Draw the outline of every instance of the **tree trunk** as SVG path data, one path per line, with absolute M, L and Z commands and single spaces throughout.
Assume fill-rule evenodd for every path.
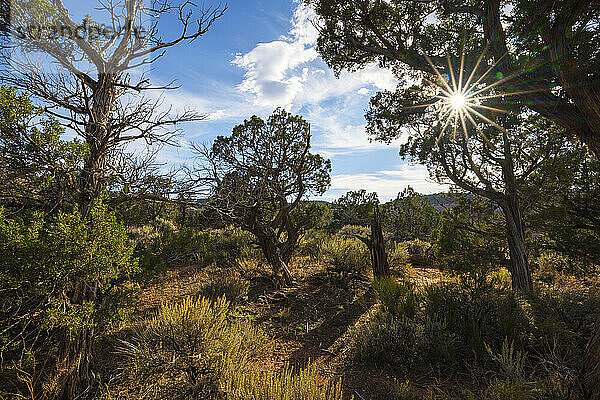
M 374 206 L 374 210 L 373 219 L 371 225 L 371 243 L 370 247 L 373 273 L 374 278 L 377 278 L 389 275 L 389 266 L 387 260 L 387 255 L 385 249 L 385 243 L 383 237 L 381 225 L 381 219 L 378 206 Z
M 90 379 L 89 372 L 89 368 L 92 357 L 92 347 L 94 343 L 94 327 L 83 327 L 79 332 L 75 333 L 71 332 L 69 328 L 64 328 L 62 333 L 63 335 L 59 350 L 59 359 L 61 371 L 57 371 L 59 378 L 59 382 L 63 382 L 60 398 L 67 400 L 72 399 L 81 393 L 88 385 Z M 92 287 L 80 282 L 75 287 L 74 292 L 71 296 L 71 304 L 76 305 L 80 305 L 85 301 L 95 301 L 97 297 L 97 289 L 96 284 Z
M 279 283 L 285 286 L 291 285 L 293 282 L 291 274 L 288 269 L 286 263 L 283 259 L 279 248 L 277 239 L 274 233 L 270 234 L 265 232 L 261 232 L 256 234 L 261 248 L 265 257 L 273 269 L 273 274 L 282 280 Z M 282 276 L 279 276 L 280 272 Z
M 585 394 L 585 400 L 600 400 L 600 322 L 596 328 L 597 328 L 587 345 L 584 353 L 583 368 L 583 383 Z
M 508 238 L 510 261 L 510 270 L 512 281 L 512 285 L 513 289 L 526 293 L 532 291 L 533 287 L 529 268 L 526 248 L 524 228 L 522 219 L 518 205 L 510 204 L 502 208 L 505 216 Z
M 82 221 L 87 221 L 90 217 L 90 212 L 94 202 L 99 199 L 105 187 L 104 174 L 106 170 L 109 145 L 111 138 L 109 123 L 116 97 L 115 77 L 110 74 L 99 74 L 97 86 L 93 90 L 89 120 L 86 127 L 85 138 L 88 147 L 89 153 L 80 176 L 79 187 L 80 202 L 79 207 Z M 80 332 L 74 335 L 66 330 L 60 344 L 60 354 L 66 375 L 62 398 L 71 399 L 87 386 L 90 378 L 89 368 L 94 342 L 94 327 L 84 327 Z M 78 281 L 75 286 L 69 300 L 72 305 L 81 305 L 85 302 L 96 303 L 98 282 L 92 282 Z
M 514 165 L 512 156 L 510 140 L 506 132 L 503 132 L 503 143 L 505 159 L 502 163 L 502 168 L 503 178 L 505 185 L 505 195 L 500 203 L 502 209 L 505 217 L 508 240 L 510 260 L 510 270 L 513 290 L 517 290 L 524 293 L 532 292 L 533 288 L 528 262 L 525 239 L 525 230 L 520 205 L 516 180 L 514 173 Z

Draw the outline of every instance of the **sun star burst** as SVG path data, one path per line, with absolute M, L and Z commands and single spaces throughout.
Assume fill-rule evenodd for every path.
M 464 66 L 465 62 L 464 51 L 462 54 L 458 71 L 458 77 L 455 76 L 450 56 L 447 56 L 448 68 L 449 73 L 441 73 L 428 56 L 425 57 L 435 73 L 438 89 L 435 96 L 439 101 L 438 113 L 443 124 L 437 140 L 438 142 L 450 127 L 454 137 L 460 133 L 457 129 L 461 128 L 466 138 L 468 138 L 467 125 L 471 124 L 489 145 L 494 147 L 478 125 L 482 121 L 506 133 L 504 128 L 491 119 L 481 113 L 485 111 L 491 111 L 497 113 L 511 113 L 511 111 L 483 104 L 484 100 L 497 99 L 505 101 L 506 97 L 529 93 L 540 90 L 526 90 L 494 93 L 489 91 L 519 76 L 520 72 L 504 75 L 500 71 L 496 72 L 497 80 L 489 84 L 485 79 L 498 65 L 504 57 L 500 57 L 491 64 L 487 70 L 476 78 L 477 72 L 488 48 L 484 48 L 473 69 L 465 80 Z M 414 106 L 409 108 L 427 107 L 432 104 Z

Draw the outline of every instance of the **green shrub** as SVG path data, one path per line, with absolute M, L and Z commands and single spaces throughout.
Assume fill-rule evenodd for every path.
M 358 225 L 345 225 L 337 232 L 337 236 L 344 238 L 356 238 L 356 236 L 360 236 L 365 238 L 370 234 L 371 230 L 369 227 Z
M 360 363 L 378 367 L 389 366 L 394 371 L 404 374 L 411 374 L 416 375 L 430 370 L 432 365 L 440 366 L 452 366 L 457 363 L 460 339 L 447 330 L 446 321 L 439 319 L 412 320 L 402 316 L 395 316 L 385 311 L 377 311 L 366 320 L 350 329 L 348 339 L 349 348 L 347 354 L 350 363 Z
M 342 400 L 341 381 L 326 381 L 320 378 L 314 365 L 297 371 L 287 366 L 280 371 L 263 371 L 255 364 L 265 353 L 271 342 L 263 331 L 253 325 L 249 320 L 236 317 L 224 297 L 213 302 L 205 298 L 196 299 L 188 298 L 182 302 L 163 306 L 152 319 L 139 328 L 134 340 L 123 341 L 122 352 L 129 360 L 124 376 L 124 381 L 117 386 L 108 387 L 104 394 L 104 398 L 162 399 L 166 398 L 181 399 L 266 400 L 295 399 Z
M 123 343 L 122 351 L 130 360 L 125 374 L 127 382 L 134 385 L 136 394 L 130 393 L 130 396 L 151 399 L 176 398 L 217 398 L 221 395 L 219 380 L 224 368 L 245 368 L 247 364 L 263 354 L 269 341 L 266 335 L 247 321 L 235 321 L 231 313 L 229 303 L 223 297 L 214 302 L 204 298 L 196 299 L 188 298 L 181 302 L 162 306 L 155 316 L 140 329 L 134 339 Z
M 483 400 L 531 400 L 540 398 L 534 383 L 517 382 L 513 382 L 508 379 L 504 380 L 496 380 L 485 392 L 483 396 Z
M 370 253 L 366 245 L 357 239 L 347 238 L 341 238 L 337 236 L 332 236 L 329 240 L 324 243 L 322 249 L 324 262 L 330 265 L 334 270 L 349 273 L 357 273 L 365 271 L 370 266 L 371 260 Z
M 331 237 L 325 231 L 321 230 L 313 230 L 308 231 L 299 241 L 299 248 L 298 250 L 301 255 L 309 257 L 314 262 L 320 261 L 323 251 L 324 246 L 327 241 L 331 240 Z
M 410 319 L 414 318 L 419 308 L 420 296 L 414 284 L 406 279 L 398 282 L 392 277 L 383 277 L 381 278 L 375 278 L 373 286 L 377 297 L 382 304 L 385 310 L 396 316 L 404 316 Z
M 227 395 L 227 400 L 342 400 L 342 394 L 341 381 L 322 381 L 318 375 L 316 365 L 313 364 L 297 372 L 288 366 L 277 372 L 269 371 L 248 372 L 230 368 L 227 375 L 223 380 L 222 389 Z
M 393 243 L 387 251 L 388 261 L 389 266 L 393 268 L 403 267 L 409 262 L 410 256 L 406 247 L 401 243 Z
M 423 241 L 419 239 L 414 239 L 414 240 L 402 242 L 399 245 L 400 249 L 404 251 L 408 254 L 408 261 L 414 264 L 419 265 L 431 265 L 433 262 L 433 250 L 432 246 L 429 242 Z
M 142 261 L 144 266 L 158 269 L 169 266 L 176 265 L 197 264 L 202 267 L 214 264 L 224 268 L 232 266 L 242 257 L 250 253 L 252 235 L 239 229 L 224 229 L 202 232 L 196 232 L 192 227 L 185 227 L 180 230 L 162 229 L 155 231 L 160 233 L 152 236 L 152 241 L 143 254 Z M 132 234 L 139 234 L 148 230 L 147 228 L 132 230 Z
M 201 296 L 209 299 L 215 301 L 222 297 L 227 298 L 233 304 L 241 303 L 243 301 L 247 298 L 249 285 L 247 281 L 242 281 L 233 277 L 219 277 L 202 287 L 199 293 Z
M 189 227 L 185 227 L 178 231 L 166 231 L 155 237 L 141 257 L 141 262 L 144 267 L 148 269 L 155 269 L 159 270 L 169 266 L 176 266 L 200 262 L 202 259 L 202 255 L 209 247 L 211 238 L 209 234 L 205 233 L 198 233 Z
M 243 258 L 251 258 L 255 257 L 254 248 L 252 245 L 255 236 L 250 233 L 236 228 L 230 228 L 207 231 L 210 236 L 210 241 L 207 247 L 203 248 L 200 254 L 201 260 L 201 265 L 205 266 L 207 265 L 214 264 L 222 268 L 229 268 L 237 265 L 238 261 Z
M 552 251 L 543 252 L 535 261 L 537 265 L 537 273 L 546 277 L 551 276 L 557 273 L 578 276 L 578 277 L 589 276 L 598 270 L 598 265 L 591 264 L 576 260 L 570 258 L 566 255 Z

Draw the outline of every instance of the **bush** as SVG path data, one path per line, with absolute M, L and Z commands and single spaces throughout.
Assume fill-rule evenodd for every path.
M 432 246 L 429 242 L 423 241 L 419 239 L 415 239 L 410 241 L 406 241 L 399 244 L 400 250 L 406 252 L 408 255 L 408 261 L 413 264 L 420 265 L 431 265 L 433 262 L 433 250 Z
M 318 375 L 316 366 L 312 364 L 297 373 L 287 365 L 280 372 L 264 371 L 250 373 L 238 370 L 230 370 L 222 385 L 223 391 L 227 393 L 227 400 L 342 400 L 341 381 L 323 382 Z
M 378 299 L 382 304 L 385 310 L 396 316 L 404 316 L 410 319 L 414 318 L 418 310 L 420 300 L 420 296 L 412 282 L 405 280 L 398 282 L 392 277 L 384 277 L 375 279 L 373 286 Z
M 344 239 L 337 236 L 332 236 L 329 240 L 324 243 L 322 249 L 322 255 L 323 261 L 330 265 L 335 271 L 350 273 L 359 273 L 364 271 L 370 266 L 371 260 L 370 253 L 366 245 L 357 239 L 348 238 Z
M 351 328 L 348 339 L 349 350 L 347 354 L 350 363 L 356 363 L 365 364 L 377 367 L 385 366 L 398 373 L 402 376 L 430 371 L 432 364 L 452 366 L 456 363 L 460 339 L 447 330 L 445 321 L 441 319 L 412 320 L 402 316 L 395 316 L 386 311 L 378 310 L 364 322 Z
M 132 341 L 123 342 L 122 351 L 130 359 L 126 374 L 127 381 L 135 387 L 137 395 L 150 399 L 177 398 L 214 398 L 220 394 L 219 380 L 224 368 L 244 368 L 250 362 L 263 354 L 269 339 L 262 331 L 246 321 L 235 322 L 231 314 L 229 303 L 223 298 L 213 302 L 205 298 L 196 299 L 188 298 L 181 302 L 161 307 L 157 314 L 140 330 Z M 131 392 L 132 398 L 137 396 Z
M 152 399 L 175 398 L 246 400 L 314 399 L 321 400 L 342 400 L 341 381 L 330 382 L 322 380 L 317 373 L 316 367 L 311 365 L 297 372 L 287 366 L 280 372 L 262 371 L 255 364 L 265 353 L 271 342 L 265 333 L 246 319 L 236 318 L 224 297 L 213 302 L 205 298 L 195 299 L 189 298 L 180 303 L 163 306 L 153 318 L 139 330 L 134 340 L 123 342 L 122 351 L 129 359 L 124 381 L 117 387 L 108 387 L 103 397 L 110 398 L 136 398 Z
M 248 254 L 250 250 L 250 245 L 253 235 L 237 229 L 224 229 L 202 232 L 196 232 L 192 227 L 185 227 L 180 230 L 162 229 L 155 228 L 155 232 L 162 232 L 158 234 L 150 234 L 152 241 L 142 256 L 142 264 L 148 268 L 159 269 L 169 266 L 176 265 L 197 264 L 202 267 L 214 264 L 224 267 L 232 267 L 243 256 Z M 148 231 L 148 227 L 130 231 L 135 235 L 140 235 Z M 148 241 L 147 237 L 141 239 Z
M 227 298 L 233 304 L 240 303 L 247 298 L 249 285 L 247 281 L 242 281 L 233 277 L 222 277 L 211 281 L 200 290 L 200 295 L 213 301 L 215 301 L 222 297 Z
M 410 256 L 406 247 L 401 243 L 393 243 L 387 252 L 389 266 L 393 268 L 402 267 L 406 265 L 409 261 Z
M 325 231 L 321 230 L 316 230 L 312 229 L 307 232 L 300 240 L 299 245 L 299 253 L 304 256 L 310 257 L 313 262 L 319 261 L 322 255 L 324 246 L 327 241 L 331 240 L 331 238 Z
M 580 261 L 574 260 L 563 254 L 552 251 L 548 251 L 541 254 L 536 260 L 538 274 L 548 277 L 557 273 L 578 276 L 578 277 L 589 276 L 598 270 L 598 266 Z
M 344 238 L 356 238 L 356 236 L 360 236 L 365 238 L 370 234 L 371 230 L 369 227 L 358 225 L 345 225 L 337 232 L 337 236 Z

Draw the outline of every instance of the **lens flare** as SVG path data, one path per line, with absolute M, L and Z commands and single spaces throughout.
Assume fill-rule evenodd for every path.
M 465 96 L 461 93 L 457 93 L 452 95 L 449 99 L 449 101 L 451 105 L 454 112 L 461 112 L 465 107 L 467 100 Z

